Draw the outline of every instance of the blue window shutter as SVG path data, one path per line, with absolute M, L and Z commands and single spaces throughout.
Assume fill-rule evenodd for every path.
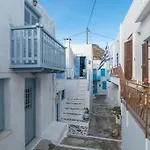
M 80 75 L 80 56 L 76 56 L 76 74 L 75 72 L 76 77 L 79 77 Z
M 4 128 L 4 81 L 2 80 L 0 80 L 0 130 L 3 130 Z
M 107 88 L 106 81 L 103 81 L 102 84 L 102 89 L 106 90 Z
M 101 69 L 101 76 L 105 76 L 105 69 Z

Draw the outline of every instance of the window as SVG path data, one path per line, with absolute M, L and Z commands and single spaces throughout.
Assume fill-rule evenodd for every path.
M 148 41 L 145 41 L 143 45 L 142 46 L 142 79 L 144 82 L 144 78 L 147 78 L 148 80 Z
M 62 91 L 61 99 L 64 100 L 65 98 L 65 90 Z
M 1 80 L 0 78 L 0 131 L 3 130 L 4 130 L 4 80 Z
M 124 45 L 124 71 L 126 79 L 131 80 L 132 78 L 132 40 L 125 42 Z
M 24 16 L 25 20 L 25 25 L 34 25 L 40 21 L 40 16 L 33 10 L 35 9 L 30 8 L 32 7 L 28 5 L 30 4 L 25 3 L 25 13 L 24 11 L 25 18 Z
M 101 76 L 105 76 L 105 69 L 101 69 Z

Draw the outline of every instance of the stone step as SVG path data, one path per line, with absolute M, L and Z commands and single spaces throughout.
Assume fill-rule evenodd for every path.
M 64 108 L 63 113 L 70 113 L 79 114 L 83 114 L 84 112 L 84 110 L 73 110 L 69 109 L 65 109 Z
M 84 110 L 85 105 L 83 104 L 66 104 L 65 102 L 64 107 L 65 108 L 75 108 L 73 109 L 78 108 L 83 108 Z
M 88 126 L 89 123 L 87 122 L 82 121 L 84 120 L 79 121 L 81 120 L 75 121 L 77 120 L 64 120 L 63 118 L 58 121 L 69 124 L 78 125 L 84 126 Z
M 67 118 L 61 118 L 61 120 L 69 121 L 82 122 L 86 122 L 83 120 L 81 119 L 83 118 L 79 119 Z
M 62 144 L 73 146 L 86 147 L 88 150 L 88 148 L 91 149 L 89 148 L 93 149 L 108 150 L 121 150 L 121 144 L 120 142 L 112 141 L 98 139 L 90 138 L 78 137 L 68 136 L 70 137 L 66 137 L 61 143 Z
M 68 101 L 64 104 L 68 104 L 79 105 L 84 105 L 84 103 L 79 101 Z
M 82 115 L 72 115 L 68 114 L 64 114 L 63 113 L 62 118 L 71 119 L 82 120 Z
M 65 147 L 57 146 L 52 150 L 82 150 L 80 149 L 68 147 Z
M 79 98 L 70 97 L 68 98 L 65 99 L 71 101 L 73 100 L 78 101 L 84 101 L 84 99 L 83 98 Z
M 76 110 L 76 111 L 80 110 L 84 111 L 84 110 L 83 106 L 82 108 L 72 107 L 68 107 L 64 106 L 64 109 L 67 110 Z

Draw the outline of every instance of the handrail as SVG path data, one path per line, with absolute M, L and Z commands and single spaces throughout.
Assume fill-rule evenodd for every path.
M 50 35 L 46 29 L 44 29 L 43 25 L 41 25 L 37 23 L 36 25 L 32 25 L 22 26 L 13 26 L 12 25 L 11 30 L 19 30 L 28 29 L 32 29 L 41 28 L 44 33 L 46 34 L 51 38 L 58 44 L 63 48 L 66 49 L 66 47 L 65 47 L 58 41 L 53 37 Z
M 132 115 L 133 115 L 136 120 L 140 125 L 144 131 L 146 135 L 146 137 L 150 136 L 150 89 L 148 88 L 138 88 L 136 84 L 132 84 L 132 83 L 125 80 L 121 80 L 120 82 L 120 86 L 121 98 L 126 104 L 127 111 L 128 110 L 133 109 L 130 111 Z

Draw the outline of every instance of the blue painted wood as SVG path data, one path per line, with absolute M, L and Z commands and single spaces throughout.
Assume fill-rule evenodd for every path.
M 65 72 L 65 47 L 63 46 L 46 31 L 43 27 L 39 26 L 25 26 L 23 27 L 11 27 L 11 50 L 10 55 L 11 53 L 11 59 L 10 68 L 15 69 L 28 69 L 32 68 L 33 71 L 36 67 L 38 69 L 45 70 L 44 69 L 51 72 L 53 70 Z
M 105 90 L 107 89 L 107 85 L 106 81 L 103 81 L 102 84 L 102 89 Z
M 80 56 L 76 56 L 76 70 L 75 75 L 76 77 L 80 77 Z
M 30 143 L 31 142 L 34 137 L 35 139 L 35 129 L 36 131 L 35 126 L 35 80 L 30 78 L 26 78 L 28 79 L 25 79 L 25 143 L 26 145 Z
M 106 72 L 105 69 L 101 69 L 101 76 L 105 77 L 106 76 Z
M 59 104 L 60 103 L 56 104 L 56 120 L 59 121 Z
M 93 80 L 96 81 L 97 79 L 97 70 L 95 69 L 93 69 Z
M 4 80 L 0 80 L 0 131 L 3 130 L 4 130 Z
M 93 90 L 93 94 L 96 94 L 97 92 L 97 82 L 93 82 L 93 87 L 94 85 Z
M 64 73 L 56 73 L 56 77 L 57 79 L 61 79 L 64 78 Z

